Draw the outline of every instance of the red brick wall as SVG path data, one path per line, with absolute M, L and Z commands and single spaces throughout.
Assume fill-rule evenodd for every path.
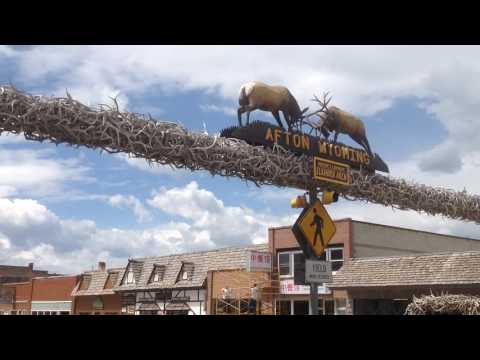
M 32 301 L 72 301 L 73 299 L 71 293 L 74 288 L 79 280 L 79 276 L 59 276 L 61 277 L 38 278 L 32 279 Z
M 31 311 L 31 282 L 26 282 L 24 283 L 16 283 L 5 285 L 7 287 L 11 288 L 14 293 L 15 298 L 14 299 L 13 310 L 22 310 Z
M 121 297 L 118 293 L 113 295 L 104 295 L 100 297 L 103 302 L 104 308 L 103 310 L 97 310 L 93 308 L 93 302 L 96 300 L 97 296 L 79 296 L 75 297 L 74 314 L 78 314 L 82 312 L 87 312 L 93 314 L 94 312 L 98 312 L 101 314 L 110 313 L 114 313 L 121 314 Z

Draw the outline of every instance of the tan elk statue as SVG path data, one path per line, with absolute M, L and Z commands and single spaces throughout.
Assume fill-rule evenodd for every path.
M 289 130 L 291 130 L 292 126 L 300 121 L 304 118 L 304 114 L 308 109 L 308 107 L 301 110 L 296 100 L 287 88 L 283 86 L 271 86 L 258 81 L 251 81 L 241 86 L 239 98 L 238 118 L 239 126 L 242 127 L 242 122 L 241 117 L 243 113 L 247 112 L 247 126 L 249 122 L 250 113 L 255 110 L 261 110 L 271 112 L 274 117 L 281 128 L 284 128 L 280 119 L 279 111 L 281 111 L 287 124 Z
M 330 136 L 329 132 L 335 132 L 334 141 L 336 144 L 339 133 L 343 133 L 348 135 L 365 149 L 371 158 L 375 158 L 371 150 L 366 134 L 366 130 L 363 121 L 353 115 L 334 106 L 327 106 L 331 98 L 325 101 L 326 95 L 324 95 L 324 101 L 319 100 L 315 95 L 313 100 L 321 105 L 321 110 L 314 112 L 322 119 L 318 127 L 327 139 Z

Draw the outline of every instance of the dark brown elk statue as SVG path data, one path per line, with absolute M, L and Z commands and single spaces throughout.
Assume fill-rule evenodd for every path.
M 292 131 L 292 126 L 298 123 L 305 117 L 304 114 L 308 109 L 308 107 L 301 110 L 296 100 L 287 88 L 283 86 L 271 86 L 258 81 L 251 81 L 241 86 L 239 98 L 238 118 L 239 126 L 242 127 L 241 117 L 243 113 L 247 112 L 247 126 L 249 122 L 250 113 L 255 110 L 261 110 L 271 112 L 274 117 L 281 128 L 284 128 L 280 119 L 279 113 L 281 110 L 289 130 Z
M 314 100 L 321 105 L 321 110 L 315 112 L 321 119 L 320 123 L 316 126 L 324 135 L 328 140 L 329 132 L 335 132 L 334 141 L 336 144 L 339 133 L 347 134 L 356 142 L 364 148 L 372 159 L 375 157 L 371 150 L 366 134 L 366 130 L 363 121 L 353 115 L 334 106 L 328 106 L 328 104 L 331 99 L 325 100 L 326 96 L 325 94 L 323 102 L 314 95 Z

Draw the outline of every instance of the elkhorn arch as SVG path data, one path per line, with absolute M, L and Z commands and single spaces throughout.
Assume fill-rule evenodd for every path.
M 175 123 L 161 122 L 133 113 L 119 111 L 118 106 L 102 106 L 97 109 L 85 105 L 69 97 L 55 97 L 33 96 L 10 86 L 0 86 L 0 133 L 7 132 L 24 135 L 26 139 L 34 141 L 48 141 L 58 144 L 65 144 L 103 150 L 112 153 L 124 152 L 154 163 L 192 170 L 207 170 L 213 175 L 236 177 L 262 185 L 271 185 L 301 189 L 335 190 L 347 200 L 361 200 L 405 210 L 411 209 L 433 215 L 439 214 L 458 220 L 480 222 L 480 197 L 461 192 L 419 184 L 377 174 L 358 172 L 352 173 L 352 186 L 337 185 L 312 178 L 312 159 L 304 155 L 295 155 L 280 147 L 268 148 L 250 145 L 241 140 L 194 133 Z

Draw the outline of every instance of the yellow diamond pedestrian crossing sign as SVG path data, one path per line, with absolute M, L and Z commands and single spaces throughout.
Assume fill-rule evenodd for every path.
M 322 204 L 320 200 L 317 199 L 311 206 L 303 210 L 300 216 L 297 220 L 292 229 L 293 232 L 304 252 L 309 257 L 313 256 L 317 257 L 321 256 L 330 241 L 336 232 L 336 228 L 333 221 Z

